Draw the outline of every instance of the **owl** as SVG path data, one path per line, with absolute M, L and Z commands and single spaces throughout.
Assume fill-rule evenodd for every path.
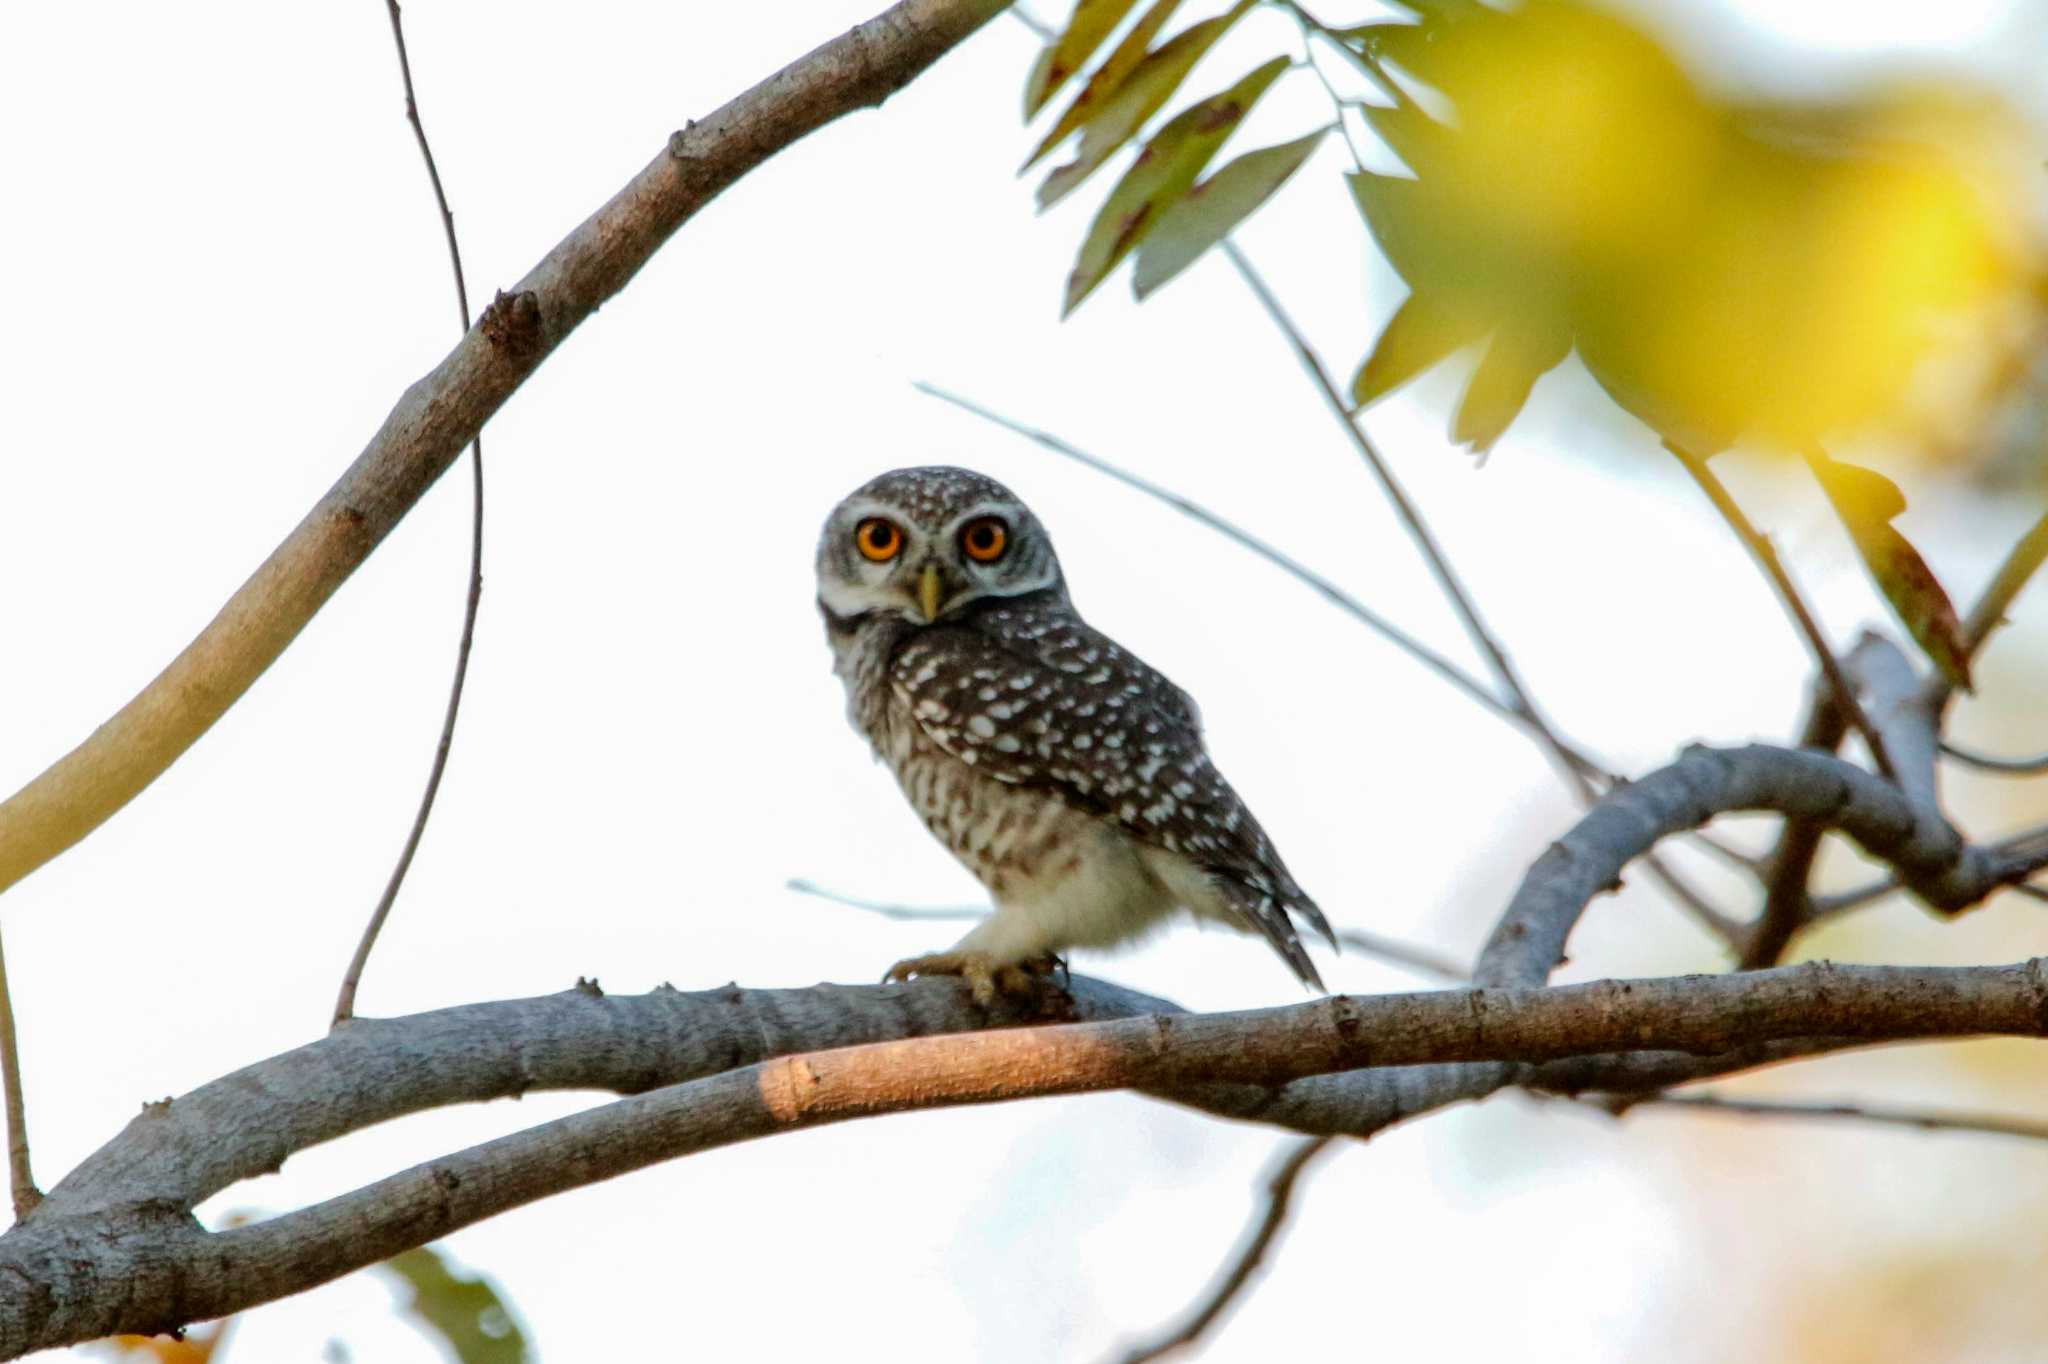
M 896 963 L 883 979 L 961 975 L 984 1005 L 1000 990 L 1022 990 L 1066 948 L 1123 944 L 1178 912 L 1262 935 L 1308 987 L 1323 988 L 1292 921 L 1298 917 L 1336 945 L 1325 917 L 1289 873 L 1269 838 L 1206 753 L 1196 703 L 1171 681 L 1081 619 L 1070 598 L 1050 537 L 1033 513 L 1001 484 L 967 469 L 939 466 L 885 472 L 841 501 L 826 520 L 816 557 L 818 603 L 853 727 L 866 738 L 932 834 L 982 882 L 995 910 L 949 950 Z

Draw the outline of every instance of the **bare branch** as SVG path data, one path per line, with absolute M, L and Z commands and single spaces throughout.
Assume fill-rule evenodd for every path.
M 1124 1364 L 1144 1364 L 1175 1355 L 1196 1343 L 1236 1302 L 1251 1281 L 1287 1221 L 1294 1192 L 1307 1167 L 1329 1147 L 1334 1138 L 1320 1137 L 1292 1143 L 1266 1176 L 1266 1195 L 1253 1226 L 1202 1303 L 1181 1326 L 1159 1339 L 1123 1356 Z
M 1539 741 L 1582 802 L 1590 804 L 1598 793 L 1597 779 L 1614 779 L 1568 744 L 1539 711 L 1505 651 L 1481 619 L 1474 604 L 1428 526 L 1383 457 L 1344 402 L 1326 368 L 1256 268 L 1228 236 L 1221 247 L 1273 323 L 1281 331 L 1335 419 L 1375 477 L 1474 643 L 1489 663 L 1512 711 Z M 1650 871 L 1694 918 L 1726 943 L 1739 940 L 1741 925 L 1715 907 L 1653 852 L 1645 861 Z
M 986 906 L 963 905 L 957 906 L 919 907 L 862 898 L 829 889 L 803 878 L 792 878 L 785 882 L 787 889 L 898 921 L 951 921 L 976 920 L 986 917 L 990 911 Z
M 1470 970 L 1449 957 L 1433 950 L 1360 929 L 1339 929 L 1336 935 L 1342 945 L 1427 977 L 1451 984 L 1464 984 L 1470 980 Z
M 2016 776 L 2033 776 L 2048 773 L 2048 753 L 2022 758 L 2006 758 L 1987 754 L 1943 740 L 1940 747 L 1943 754 L 1970 767 L 1997 774 Z
M 1888 777 L 1895 774 L 1881 736 L 1860 707 L 1832 649 L 1769 538 L 1759 532 L 1709 467 L 1708 460 L 1666 440 L 1664 445 L 1681 463 L 1764 573 L 1812 653 L 1850 724 L 1862 735 L 1878 770 Z
M 1046 431 L 1029 426 L 931 384 L 918 380 L 913 387 L 1155 498 L 1269 561 L 1404 651 L 1491 712 L 1517 726 L 1553 753 L 1568 767 L 1573 789 L 1586 804 L 1597 795 L 1597 788 L 1612 785 L 1621 778 L 1558 735 L 1535 711 L 1504 702 L 1482 683 L 1405 633 L 1336 585 L 1278 549 L 1190 499 L 1087 452 Z M 1654 854 L 1645 864 L 1677 900 L 1723 942 L 1736 943 L 1744 931 L 1743 925 L 1716 909 Z M 1725 857 L 1736 857 L 1754 871 L 1755 861 L 1725 848 L 1709 845 Z
M 512 1207 L 679 1156 L 781 1132 L 901 1111 L 1127 1087 L 1237 1116 L 1358 1134 L 1513 1083 L 1570 1093 L 1638 1089 L 1839 1046 L 1888 1040 L 1989 1035 L 2041 1036 L 2048 1027 L 2048 960 L 2003 967 L 1906 968 L 1805 965 L 1747 974 L 1325 999 L 1286 1008 L 1198 1016 L 1077 977 L 1070 1007 L 1080 1016 L 1139 1005 L 1138 1017 L 953 1036 L 906 1036 L 919 1029 L 1030 1018 L 1032 1006 L 1006 1001 L 995 1016 L 979 1013 L 958 981 L 923 981 L 904 986 L 602 998 L 591 990 L 386 1021 L 357 1019 L 325 1038 L 150 1109 L 57 1187 L 28 1219 L 0 1238 L 0 1274 L 29 1290 L 0 1296 L 0 1356 L 121 1331 L 163 1330 L 301 1290 Z M 318 1141 L 423 1107 L 547 1087 L 648 1091 L 449 1155 L 262 1224 L 207 1234 L 188 1214 L 195 1202 Z M 814 1035 L 842 1045 L 828 1052 L 781 1045 Z
M 1539 984 L 1562 958 L 1569 934 L 1592 896 L 1617 887 L 1625 865 L 1662 838 L 1733 811 L 1771 811 L 1841 831 L 1894 870 L 1921 899 L 1935 909 L 1953 914 L 1978 902 L 1997 888 L 2023 880 L 2048 861 L 2048 850 L 2032 846 L 1987 847 L 1967 844 L 1953 828 L 1911 802 L 1898 786 L 1824 752 L 1753 745 L 1735 749 L 1688 748 L 1678 761 L 1604 797 L 1576 826 L 1535 861 L 1481 956 L 1476 979 L 1487 985 Z
M 1190 499 L 1083 450 L 1058 437 L 996 413 L 972 401 L 925 382 L 916 381 L 915 388 L 1153 497 L 1278 567 L 1375 632 L 1491 712 L 1536 735 L 1537 723 L 1500 699 L 1481 682 L 1386 619 L 1339 586 L 1286 553 Z M 1590 772 L 1605 774 L 1600 765 L 1574 751 L 1568 759 Z
M 1812 919 L 1816 921 L 1858 908 L 1902 888 L 1897 875 L 1887 875 L 1859 887 L 1829 895 L 1815 896 L 1812 902 Z M 2023 830 L 1996 840 L 1988 845 L 1994 852 L 2024 861 L 2048 860 L 2048 824 Z M 2023 883 L 1998 887 L 2031 894 L 2036 889 Z
M 1764 899 L 1759 915 L 1739 943 L 1737 962 L 1740 969 L 1756 969 L 1777 963 L 1796 934 L 1813 918 L 1814 904 L 1809 889 L 1813 870 L 1826 830 L 1820 821 L 1789 819 L 1783 823 L 1763 870 Z M 1846 738 L 1849 725 L 1846 713 L 1835 702 L 1835 690 L 1821 674 L 1813 684 L 1798 747 L 1834 755 Z
M 94 734 L 0 805 L 0 891 L 82 839 L 155 779 L 238 699 L 480 431 L 485 422 L 586 317 L 623 287 L 679 227 L 736 180 L 791 143 L 852 110 L 877 105 L 1004 8 L 1003 0 L 902 0 L 884 13 L 823 45 L 673 136 L 647 166 L 495 302 L 443 362 L 408 389 L 356 461 L 178 657 Z
M 0 1080 L 4 1080 L 4 1104 L 7 1127 L 8 1159 L 12 1205 L 17 1223 L 27 1217 L 41 1202 L 42 1196 L 34 1181 L 26 1122 L 25 1107 L 11 990 L 6 973 L 4 953 L 0 953 Z
M 1583 764 L 1536 709 L 1506 652 L 1478 614 L 1476 606 L 1428 526 L 1378 449 L 1348 411 L 1327 370 L 1261 275 L 1228 236 L 1222 242 L 1223 251 L 1276 327 L 1281 331 L 1328 408 L 1381 487 L 1471 639 L 1487 661 L 1513 709 L 1537 733 L 1563 773 L 1581 789 L 1590 791 L 1590 781 Z
M 1342 929 L 1335 934 L 1340 944 L 1427 977 L 1451 983 L 1466 983 L 1471 973 L 1448 957 L 1429 949 L 1364 930 Z M 786 882 L 787 889 L 900 921 L 956 921 L 981 919 L 990 912 L 985 907 L 971 906 L 917 907 L 856 897 L 825 888 L 804 878 L 792 878 Z
M 1840 1121 L 1910 1128 L 1930 1132 L 1947 1132 L 2014 1137 L 2048 1142 L 2048 1120 L 1884 1106 L 1860 1101 L 1821 1102 L 1746 1098 L 1711 1093 L 1610 1096 L 1603 1104 L 1620 1113 L 1647 1106 L 1744 1116 L 1819 1121 Z
M 472 442 L 472 491 L 471 552 L 463 619 L 451 684 L 438 741 L 424 790 L 398 859 L 349 964 L 337 996 L 332 1021 L 338 1024 L 353 1016 L 355 998 L 363 970 L 412 863 L 432 811 L 447 764 L 467 676 L 481 595 L 484 511 L 483 455 L 480 432 Z M 466 334 L 471 325 L 465 278 L 453 216 L 418 109 L 398 0 L 386 0 L 401 74 L 407 118 L 422 156 L 440 216 L 451 263 L 462 331 Z
M 1921 683 L 1905 653 L 1884 635 L 1865 630 L 1844 661 L 1844 673 L 1858 693 L 1865 714 L 1880 735 L 1894 765 L 1896 781 L 1924 818 L 1941 819 L 1937 769 L 1939 742 L 1935 719 L 1917 701 Z

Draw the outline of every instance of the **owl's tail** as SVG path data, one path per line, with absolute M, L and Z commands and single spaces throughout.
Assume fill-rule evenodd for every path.
M 1300 939 L 1294 920 L 1298 918 L 1328 940 L 1333 950 L 1340 950 L 1334 933 L 1318 905 L 1289 878 L 1279 885 L 1255 883 L 1226 873 L 1215 876 L 1216 883 L 1231 908 L 1263 936 L 1305 985 L 1321 993 L 1327 989 Z

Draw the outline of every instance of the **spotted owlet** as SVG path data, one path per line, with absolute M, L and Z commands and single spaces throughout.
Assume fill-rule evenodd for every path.
M 1069 597 L 1049 536 L 1031 511 L 1001 484 L 964 468 L 923 467 L 884 473 L 842 500 L 826 520 L 816 559 L 818 601 L 853 725 L 870 742 L 928 828 L 987 888 L 996 909 L 949 951 L 898 962 L 886 978 L 961 974 L 984 1003 L 1068 947 L 1106 947 L 1135 937 L 1177 910 L 1264 936 L 1304 983 L 1323 988 L 1289 915 L 1298 917 L 1335 943 L 1323 914 L 1290 875 L 1270 840 L 1206 753 L 1195 703 L 1169 680 L 1082 620 Z

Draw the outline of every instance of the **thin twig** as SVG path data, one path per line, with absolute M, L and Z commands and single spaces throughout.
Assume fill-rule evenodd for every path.
M 1160 1339 L 1123 1355 L 1123 1364 L 1142 1364 L 1171 1356 L 1192 1345 L 1233 1306 L 1263 1262 L 1287 1221 L 1294 1192 L 1308 1165 L 1336 1140 L 1330 1137 L 1319 1137 L 1293 1143 L 1268 1174 L 1266 1198 L 1255 1225 L 1201 1306 L 1181 1326 Z
M 1340 426 L 1375 477 L 1472 641 L 1484 656 L 1514 711 L 1525 717 L 1568 779 L 1591 794 L 1591 783 L 1584 765 L 1539 714 L 1509 657 L 1478 614 L 1470 596 L 1437 543 L 1435 537 L 1374 443 L 1351 417 L 1327 370 L 1261 275 L 1231 239 L 1225 237 L 1221 248 L 1276 327 L 1281 331 Z
M 1813 897 L 1811 919 L 1815 921 L 1858 908 L 1901 888 L 1896 875 L 1885 875 L 1861 886 L 1833 894 Z M 1990 843 L 1989 847 L 1999 852 L 2028 856 L 2048 854 L 2048 824 L 2022 830 Z M 2039 892 L 2039 887 L 2020 883 L 2005 888 L 2032 895 Z
M 423 794 L 399 857 L 346 970 L 333 1013 L 334 1025 L 353 1017 L 356 992 L 369 955 L 387 919 L 421 841 L 446 768 L 467 675 L 481 594 L 484 504 L 483 457 L 480 433 L 472 443 L 473 498 L 470 563 L 462 629 L 443 723 Z M 406 114 L 425 164 L 442 223 L 454 278 L 462 330 L 466 334 L 472 324 L 455 223 L 417 106 L 398 0 L 386 0 L 402 77 Z
M 1573 786 L 1585 802 L 1622 779 L 1547 728 L 1541 717 L 1500 700 L 1483 682 L 1423 645 L 1326 578 L 1280 550 L 1191 499 L 1081 449 L 1048 432 L 997 413 L 973 401 L 923 381 L 913 381 L 914 388 L 1149 495 L 1267 560 L 1426 666 L 1471 699 L 1545 745 L 1562 749 L 1566 761 L 1578 767 L 1588 781 Z M 1660 856 L 1646 856 L 1645 865 L 1694 916 L 1723 942 L 1736 943 L 1745 926 L 1716 909 L 1674 873 Z M 1741 855 L 1716 844 L 1713 850 L 1738 859 Z
M 899 921 L 952 921 L 977 920 L 986 917 L 990 911 L 986 906 L 952 906 L 918 907 L 857 897 L 830 889 L 803 878 L 790 878 L 786 883 L 786 889 Z
M 1845 891 L 1811 897 L 1810 910 L 1805 923 L 1809 924 L 1862 907 L 1902 888 L 1896 877 L 1888 875 Z
M 1582 803 L 1590 805 L 1599 794 L 1596 778 L 1606 775 L 1566 743 L 1539 711 L 1508 656 L 1478 614 L 1477 609 L 1421 515 L 1383 457 L 1344 402 L 1328 371 L 1257 269 L 1228 236 L 1221 248 L 1276 327 L 1282 332 L 1331 413 L 1375 477 L 1474 643 L 1488 661 L 1511 710 L 1540 742 Z M 1662 858 L 1652 852 L 1643 859 L 1646 867 L 1695 919 L 1726 944 L 1737 942 L 1742 927 L 1682 879 Z
M 1939 748 L 1943 754 L 1967 766 L 1996 774 L 2018 776 L 2030 776 L 2048 773 L 2048 754 L 2024 758 L 2005 758 L 1987 754 L 1943 740 Z
M 1762 876 L 1767 858 L 1749 852 L 1706 831 L 1693 831 L 1690 837 L 1694 845 L 1706 851 L 1733 868 L 1758 876 Z
M 5 969 L 4 952 L 0 952 L 0 1078 L 4 1078 L 4 1103 L 8 1140 L 8 1159 L 13 1210 L 18 1224 L 42 1202 L 42 1195 L 34 1181 L 30 1160 L 29 1140 L 26 1125 L 24 1097 L 11 992 Z
M 1463 984 L 1469 981 L 1471 969 L 1438 952 L 1360 929 L 1339 929 L 1336 935 L 1341 944 L 1415 973 L 1450 984 Z
M 1666 440 L 1665 445 L 1695 481 L 1765 574 L 1808 645 L 1847 719 L 1863 739 L 1880 774 L 1896 781 L 1896 775 L 1880 734 L 1859 705 L 1836 656 L 1770 540 L 1756 528 L 1709 467 L 1707 459 Z
M 1626 1111 L 1645 1106 L 1689 1109 L 1698 1112 L 1803 1120 L 1842 1121 L 1910 1128 L 1923 1131 L 1991 1135 L 2048 1141 L 2048 1121 L 1997 1115 L 1896 1108 L 1855 1101 L 1831 1102 L 1749 1099 L 1708 1092 L 1692 1094 L 1662 1093 L 1645 1097 L 1617 1096 L 1611 1101 L 1617 1110 Z
M 1814 869 L 1827 829 L 1817 820 L 1785 820 L 1765 862 L 1762 880 L 1764 895 L 1761 909 L 1738 945 L 1737 966 L 1743 970 L 1776 964 L 1795 936 L 1817 916 L 1817 906 L 1810 889 Z M 1847 735 L 1848 723 L 1846 712 L 1834 701 L 1838 693 L 1822 675 L 1814 680 L 1798 746 L 1836 754 Z
M 1050 42 L 1058 36 L 1057 32 L 1053 27 L 1029 12 L 1020 4 L 1012 4 L 1007 12 L 1042 42 Z
M 1297 561 L 1283 551 L 1188 498 L 1085 451 L 1052 434 L 994 412 L 970 400 L 923 381 L 913 381 L 914 388 L 1149 495 L 1270 562 L 1320 594 L 1326 600 L 1372 630 L 1488 710 L 1534 734 L 1537 722 L 1496 697 L 1485 684 L 1426 646 L 1325 577 Z M 1604 778 L 1609 776 L 1599 764 L 1573 751 L 1570 759 Z
M 1363 930 L 1351 929 L 1337 931 L 1339 943 L 1414 973 L 1453 984 L 1464 984 L 1469 978 L 1469 969 L 1436 951 Z M 980 906 L 944 906 L 920 907 L 867 899 L 832 890 L 804 878 L 790 878 L 785 885 L 790 890 L 899 921 L 925 922 L 979 920 L 991 911 Z

